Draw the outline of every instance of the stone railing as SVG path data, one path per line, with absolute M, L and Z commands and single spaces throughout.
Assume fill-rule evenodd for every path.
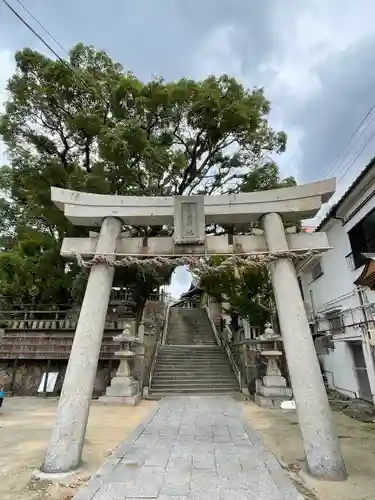
M 255 394 L 255 381 L 265 375 L 266 365 L 265 359 L 261 355 L 262 351 L 267 350 L 276 346 L 277 350 L 284 351 L 282 341 L 278 340 L 263 340 L 257 339 L 248 339 L 231 342 L 230 347 L 233 356 L 242 376 L 242 387 L 247 388 L 250 394 Z M 289 376 L 284 354 L 280 360 L 280 368 L 283 375 L 289 383 Z
M 0 310 L 0 327 L 6 330 L 25 331 L 56 331 L 75 330 L 77 324 L 79 313 L 79 308 L 74 309 L 48 310 L 6 310 Z M 105 330 L 118 330 L 124 328 L 129 315 L 126 311 L 108 308 L 107 320 L 105 326 Z
M 136 356 L 133 363 L 132 375 L 140 384 L 141 391 L 145 387 L 149 387 L 149 382 L 157 352 L 158 346 L 161 340 L 166 316 L 167 306 L 159 301 L 147 301 L 145 306 L 140 324 L 138 330 L 139 345 L 134 349 Z
M 132 290 L 128 289 L 112 289 L 110 296 L 110 303 L 133 303 L 134 299 L 134 294 Z M 161 292 L 159 293 L 153 293 L 148 296 L 147 301 L 154 302 L 165 302 L 166 298 L 167 298 L 167 294 Z
M 219 345 L 223 347 L 227 355 L 233 371 L 238 381 L 241 392 L 242 390 L 242 376 L 240 368 L 237 364 L 230 347 L 230 329 L 226 326 L 222 332 L 217 325 L 212 315 L 212 308 L 205 306 L 205 309 L 213 330 L 213 332 Z
M 5 330 L 28 331 L 41 331 L 52 330 L 56 331 L 67 330 L 75 330 L 78 320 L 66 318 L 68 319 L 56 320 L 32 319 L 9 319 L 1 320 L 1 325 Z M 113 320 L 106 321 L 105 326 L 105 330 L 122 330 L 125 326 L 127 320 L 121 319 Z
M 133 291 L 128 289 L 112 289 L 110 296 L 110 303 L 120 303 L 133 302 Z

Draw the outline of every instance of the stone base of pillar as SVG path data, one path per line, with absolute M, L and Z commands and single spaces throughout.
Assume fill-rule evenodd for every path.
M 256 382 L 256 390 L 255 401 L 258 406 L 266 408 L 271 408 L 280 409 L 281 403 L 286 400 L 290 399 L 292 396 L 292 390 L 287 385 L 285 378 L 280 375 L 265 375 L 261 381 L 259 378 Z
M 132 396 L 139 393 L 139 384 L 132 377 L 128 377 L 124 378 L 116 376 L 112 379 L 111 384 L 106 391 L 106 396 L 111 397 L 127 397 Z
M 255 401 L 257 405 L 266 408 L 275 408 L 280 409 L 281 403 L 286 400 L 290 399 L 292 396 L 292 391 L 289 387 L 288 389 L 286 380 L 282 375 L 276 360 L 282 356 L 282 352 L 275 350 L 264 350 L 261 354 L 267 358 L 267 371 L 265 376 L 261 379 L 256 380 L 256 392 Z
M 34 469 L 31 475 L 32 478 L 43 481 L 47 481 L 55 483 L 64 484 L 68 485 L 72 482 L 72 478 L 79 475 L 82 469 L 78 468 L 69 472 L 61 473 L 54 473 L 44 472 L 39 469 Z
M 267 409 L 280 409 L 282 403 L 287 399 L 283 396 L 263 396 L 260 394 L 255 394 L 254 399 L 254 401 L 259 407 Z
M 138 382 L 129 375 L 126 374 L 131 370 L 128 369 L 127 362 L 123 360 L 115 377 L 112 379 L 111 384 L 106 391 L 106 395 L 100 398 L 99 401 L 108 404 L 120 404 L 134 406 L 139 403 L 141 397 Z
M 102 403 L 106 405 L 118 405 L 135 406 L 139 404 L 141 400 L 141 396 L 139 393 L 132 396 L 103 396 L 98 400 Z

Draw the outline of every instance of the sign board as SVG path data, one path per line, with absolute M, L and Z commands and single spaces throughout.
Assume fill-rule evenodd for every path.
M 54 391 L 57 380 L 58 374 L 58 372 L 52 372 L 48 374 L 46 389 L 46 392 L 49 393 L 55 392 Z M 41 380 L 38 390 L 38 393 L 43 393 L 44 391 L 45 382 L 46 378 L 46 373 L 44 373 Z
M 197 195 L 195 196 L 174 196 L 174 240 L 175 244 L 204 244 L 205 240 L 205 224 L 204 201 L 204 196 Z

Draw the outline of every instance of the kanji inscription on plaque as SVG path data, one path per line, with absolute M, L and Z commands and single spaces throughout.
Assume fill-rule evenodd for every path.
M 174 199 L 174 239 L 176 244 L 203 244 L 205 237 L 204 199 L 204 196 L 176 196 Z

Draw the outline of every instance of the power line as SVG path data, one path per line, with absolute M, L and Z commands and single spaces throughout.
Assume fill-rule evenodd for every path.
M 375 130 L 374 128 L 370 135 L 367 139 L 363 144 L 361 148 L 357 153 L 348 166 L 341 177 L 340 176 L 339 181 L 338 183 L 342 180 L 351 169 L 357 159 L 360 155 L 366 148 L 371 141 L 375 136 Z
M 338 176 L 344 170 L 348 165 L 348 163 L 350 167 L 356 159 L 366 146 L 370 140 L 365 139 L 365 141 L 359 144 L 360 150 L 355 156 L 352 163 L 351 160 L 350 154 L 357 146 L 354 142 L 342 160 L 332 172 L 332 176 L 337 172 Z M 358 137 L 359 140 L 364 134 L 371 124 L 375 119 L 375 114 L 368 123 L 362 130 Z M 370 133 L 371 138 L 375 129 L 373 128 Z
M 71 65 L 59 55 L 43 37 L 23 18 L 19 12 L 11 6 L 7 0 L 1 0 L 19 20 L 41 41 L 55 56 L 60 62 L 74 74 L 85 90 L 86 90 L 88 86 L 88 82 L 84 81 L 81 77 Z M 42 28 L 62 49 L 65 53 L 69 54 L 63 46 L 57 40 L 37 19 L 23 4 L 20 0 L 16 0 L 25 10 Z M 103 95 L 102 95 L 99 90 L 98 95 L 99 97 L 105 104 L 108 108 L 109 104 Z M 78 102 L 78 106 L 84 111 L 84 110 Z
M 59 41 L 48 31 L 45 27 L 20 0 L 15 0 L 27 13 L 45 32 L 60 48 L 65 54 L 69 56 L 70 55 L 69 53 Z
M 375 108 L 375 103 L 374 103 L 356 128 L 351 134 L 341 149 L 336 155 L 327 168 L 324 172 L 327 176 L 330 171 L 331 171 L 332 167 L 336 164 L 340 157 L 350 144 L 353 140 L 357 133 L 370 115 Z M 374 118 L 373 117 L 363 130 L 360 136 L 362 136 L 364 132 L 368 127 Z M 337 166 L 331 173 L 333 174 L 337 170 Z M 339 167 L 342 162 L 338 163 L 338 167 Z M 352 147 L 349 151 L 349 154 L 352 149 Z
M 23 18 L 8 2 L 7 0 L 2 0 L 3 2 L 18 19 L 37 37 L 55 56 L 63 63 L 71 69 L 72 69 L 66 62 L 65 60 L 61 58 L 59 54 L 53 49 L 33 27 L 25 20 Z

